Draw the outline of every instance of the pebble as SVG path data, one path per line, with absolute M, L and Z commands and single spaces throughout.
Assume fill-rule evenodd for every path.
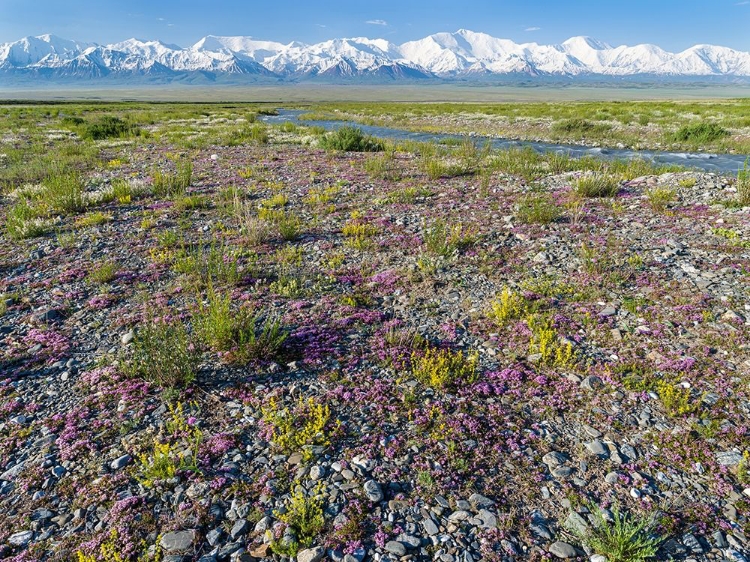
M 129 464 L 132 459 L 131 455 L 125 454 L 112 461 L 110 464 L 110 468 L 115 471 L 123 468 Z

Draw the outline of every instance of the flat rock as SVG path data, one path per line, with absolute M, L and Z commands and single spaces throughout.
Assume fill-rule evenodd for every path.
M 23 530 L 25 531 L 20 531 L 13 534 L 8 537 L 7 542 L 12 545 L 17 546 L 26 546 L 30 542 L 34 535 L 33 531 L 29 530 Z
M 386 551 L 399 557 L 405 556 L 407 551 L 405 545 L 400 542 L 396 541 L 389 541 L 385 546 Z
M 550 467 L 555 467 L 560 465 L 566 462 L 567 458 L 564 454 L 557 451 L 553 451 L 546 454 L 541 458 L 543 463 Z
M 325 549 L 320 546 L 313 548 L 302 550 L 298 553 L 297 558 L 297 562 L 318 562 L 322 559 L 325 554 Z
M 194 542 L 196 537 L 196 531 L 192 529 L 188 530 L 170 532 L 161 537 L 160 546 L 167 552 L 178 552 L 190 549 Z
M 568 543 L 561 541 L 557 541 L 550 546 L 549 551 L 551 553 L 555 556 L 562 559 L 574 558 L 578 555 L 574 547 Z
M 723 466 L 736 466 L 741 462 L 743 457 L 742 453 L 735 451 L 724 451 L 716 454 L 717 463 Z

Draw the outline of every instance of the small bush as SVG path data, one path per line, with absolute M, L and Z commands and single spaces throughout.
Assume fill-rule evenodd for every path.
M 193 167 L 191 162 L 177 163 L 176 173 L 163 172 L 157 169 L 152 172 L 153 191 L 157 197 L 171 197 L 183 194 L 192 181 L 192 177 Z
M 723 138 L 729 135 L 729 131 L 714 123 L 694 123 L 685 125 L 679 128 L 672 136 L 672 141 L 694 144 L 706 144 L 714 142 Z
M 381 152 L 384 148 L 383 143 L 371 136 L 367 136 L 362 133 L 361 129 L 349 126 L 345 126 L 332 133 L 322 137 L 320 141 L 321 147 L 327 150 L 334 150 L 356 152 Z
M 78 212 L 84 209 L 83 191 L 84 189 L 83 180 L 77 172 L 66 172 L 62 171 L 53 173 L 43 181 L 44 190 L 43 195 L 44 199 L 50 206 L 53 211 L 63 213 L 73 213 Z
M 477 375 L 478 353 L 474 352 L 465 356 L 462 351 L 454 352 L 450 350 L 429 348 L 421 355 L 415 352 L 412 356 L 412 373 L 417 380 L 428 386 L 439 389 L 455 388 L 458 383 L 469 384 L 475 382 Z
M 105 116 L 92 123 L 82 124 L 81 136 L 86 139 L 98 140 L 115 137 L 123 137 L 140 133 L 138 127 L 114 116 Z
M 98 211 L 86 215 L 81 217 L 75 221 L 75 226 L 80 228 L 84 228 L 92 226 L 98 226 L 106 223 L 112 221 L 112 216 Z
M 748 166 L 748 160 L 746 160 L 742 169 L 738 171 L 738 177 L 736 183 L 738 198 L 739 203 L 743 206 L 750 206 L 750 169 Z
M 181 211 L 204 209 L 210 207 L 210 201 L 208 197 L 203 195 L 182 195 L 174 201 L 175 208 Z
M 270 435 L 270 440 L 276 448 L 286 453 L 302 451 L 308 459 L 312 457 L 311 446 L 326 446 L 330 444 L 330 435 L 338 423 L 331 424 L 331 414 L 330 407 L 326 404 L 317 403 L 312 396 L 306 400 L 300 398 L 293 408 L 282 408 L 275 397 L 269 397 L 267 406 L 262 407 L 263 424 Z
M 522 295 L 511 291 L 508 287 L 504 287 L 500 297 L 491 303 L 491 311 L 488 316 L 501 328 L 507 325 L 510 320 L 516 320 L 522 318 L 531 309 L 531 303 L 526 300 Z
M 592 505 L 589 509 L 596 520 L 596 524 L 583 533 L 576 529 L 570 529 L 596 553 L 607 557 L 609 562 L 643 562 L 655 556 L 661 540 L 655 533 L 655 521 L 651 518 L 634 518 L 620 512 L 615 506 L 612 510 L 612 521 L 607 521 L 598 506 Z
M 299 217 L 292 213 L 285 213 L 283 211 L 275 222 L 281 237 L 287 241 L 292 241 L 297 239 L 301 232 L 302 223 Z
M 48 222 L 38 216 L 38 211 L 25 200 L 20 200 L 9 209 L 6 216 L 5 227 L 6 233 L 10 239 L 18 240 L 42 236 L 50 230 L 50 226 Z
M 532 334 L 529 345 L 529 350 L 530 354 L 539 354 L 541 364 L 557 368 L 567 368 L 572 366 L 575 361 L 571 343 L 564 343 L 560 342 L 551 319 L 545 316 L 532 314 L 527 319 L 527 323 Z
M 602 123 L 594 123 L 584 119 L 577 118 L 561 121 L 554 124 L 552 128 L 556 132 L 567 135 L 580 136 L 605 133 L 611 130 L 612 126 Z
M 117 265 L 112 262 L 104 262 L 92 269 L 87 278 L 93 283 L 98 284 L 105 284 L 109 283 L 115 279 L 117 272 Z
M 529 194 L 520 201 L 518 206 L 517 215 L 520 222 L 527 224 L 548 224 L 557 221 L 562 216 L 562 212 L 558 204 L 557 205 L 549 195 L 537 195 Z
M 233 310 L 231 306 L 231 295 L 219 295 L 210 287 L 207 304 L 201 304 L 195 320 L 196 328 L 201 337 L 212 349 L 223 353 L 226 358 L 233 362 L 246 363 L 255 360 L 271 360 L 277 357 L 287 336 L 282 330 L 279 322 L 272 318 L 262 320 L 260 316 L 252 314 L 246 309 Z
M 664 212 L 670 204 L 676 200 L 676 192 L 674 189 L 666 187 L 656 187 L 646 191 L 646 196 L 652 209 L 657 212 Z
M 465 227 L 460 223 L 449 226 L 443 219 L 437 219 L 428 227 L 424 230 L 423 235 L 425 250 L 431 254 L 438 257 L 447 258 L 460 251 L 469 247 L 477 241 L 477 235 L 476 231 Z
M 394 152 L 386 152 L 381 155 L 373 156 L 364 162 L 364 169 L 371 178 L 383 179 L 393 181 L 397 181 L 401 178 L 401 174 L 394 156 Z
M 167 388 L 177 388 L 186 386 L 195 380 L 199 357 L 190 339 L 186 328 L 180 321 L 168 318 L 159 318 L 148 321 L 139 328 L 131 345 L 128 356 L 120 362 L 121 369 L 129 376 L 141 378 Z
M 275 512 L 275 516 L 281 520 L 292 532 L 295 540 L 288 542 L 283 539 L 271 542 L 271 548 L 275 553 L 294 560 L 301 548 L 308 548 L 312 545 L 315 538 L 323 531 L 325 524 L 323 508 L 323 498 L 320 487 L 313 491 L 313 495 L 309 497 L 301 490 L 294 492 L 286 504 L 284 512 Z
M 603 174 L 593 174 L 584 176 L 578 179 L 575 185 L 575 191 L 580 195 L 584 197 L 613 197 L 619 192 L 619 181 L 614 177 Z

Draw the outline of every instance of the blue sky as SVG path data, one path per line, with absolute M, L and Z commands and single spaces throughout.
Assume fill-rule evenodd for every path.
M 622 1 L 508 0 L 436 0 L 415 2 L 406 0 L 323 0 L 274 0 L 270 2 L 249 0 L 137 0 L 110 2 L 103 0 L 0 0 L 0 42 L 12 41 L 27 35 L 49 33 L 77 40 L 108 43 L 135 37 L 142 39 L 157 39 L 187 47 L 205 35 L 246 35 L 285 42 L 296 40 L 311 43 L 338 37 L 383 37 L 397 43 L 420 38 L 435 32 L 465 28 L 520 42 L 557 43 L 575 35 L 588 35 L 612 44 L 655 43 L 668 50 L 678 51 L 699 43 L 710 43 L 750 51 L 750 0 L 626 0 Z

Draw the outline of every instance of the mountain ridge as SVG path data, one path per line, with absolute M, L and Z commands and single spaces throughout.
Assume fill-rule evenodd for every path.
M 53 79 L 93 79 L 105 77 L 158 76 L 167 81 L 198 73 L 212 79 L 224 76 L 240 76 L 257 80 L 294 81 L 323 77 L 345 79 L 376 77 L 391 80 L 463 80 L 472 78 L 512 76 L 574 78 L 587 77 L 620 78 L 646 76 L 654 78 L 750 78 L 750 53 L 716 45 L 698 44 L 678 53 L 672 53 L 652 44 L 614 46 L 587 36 L 572 37 L 560 44 L 520 43 L 465 29 L 454 32 L 442 32 L 398 45 L 385 39 L 360 37 L 333 39 L 309 45 L 299 42 L 282 43 L 245 36 L 224 36 L 208 35 L 186 48 L 156 40 L 129 39 L 106 45 L 64 39 L 50 34 L 25 37 L 17 41 L 0 44 L 0 73 L 5 76 L 38 76 Z

